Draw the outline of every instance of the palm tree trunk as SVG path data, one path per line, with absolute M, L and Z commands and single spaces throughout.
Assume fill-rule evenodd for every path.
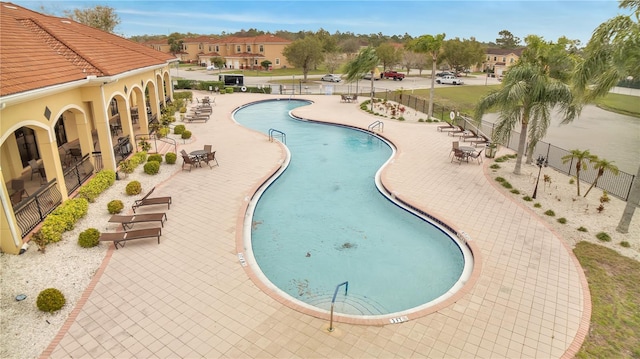
M 577 196 L 580 196 L 580 177 L 579 177 L 581 169 L 580 159 L 578 159 L 578 163 L 576 165 L 576 178 L 577 192 Z
M 597 182 L 599 178 L 599 176 L 597 176 L 593 183 L 590 186 L 583 197 L 585 197 L 586 199 L 586 197 L 592 188 L 596 185 L 597 185 Z
M 621 218 L 619 223 L 616 229 L 617 232 L 622 233 L 628 233 L 629 227 L 636 207 L 640 202 L 640 166 L 633 182 L 629 196 Z
M 375 72 L 372 71 L 371 78 L 370 100 L 371 109 L 372 113 L 374 109 L 374 100 L 373 102 L 374 96 L 374 76 Z
M 521 173 L 522 162 L 525 152 L 525 144 L 527 136 L 528 121 L 523 118 L 522 120 L 521 131 L 519 135 L 519 139 L 517 155 L 516 162 L 514 170 L 514 174 L 520 175 Z

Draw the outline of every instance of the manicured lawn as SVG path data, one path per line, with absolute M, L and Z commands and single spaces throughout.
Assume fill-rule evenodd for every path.
M 588 280 L 592 303 L 592 313 L 589 333 L 581 349 L 575 357 L 580 358 L 640 358 L 640 262 L 621 255 L 608 248 L 587 242 L 581 242 L 576 245 L 574 252 L 581 264 Z
M 596 104 L 600 107 L 606 110 L 639 118 L 640 118 L 640 102 L 637 96 L 610 93 L 605 97 L 596 101 Z

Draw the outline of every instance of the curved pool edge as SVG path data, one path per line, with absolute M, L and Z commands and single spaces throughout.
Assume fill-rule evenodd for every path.
M 403 199 L 391 191 L 383 184 L 382 175 L 386 167 L 395 160 L 398 150 L 393 141 L 382 135 L 360 127 L 338 123 L 315 120 L 296 116 L 291 109 L 288 115 L 297 120 L 344 127 L 374 135 L 391 147 L 393 153 L 388 160 L 383 163 L 376 173 L 375 180 L 378 191 L 395 205 L 421 218 L 442 231 L 454 241 L 462 253 L 465 260 L 463 272 L 454 285 L 445 293 L 431 301 L 403 311 L 379 315 L 352 315 L 334 312 L 333 321 L 361 325 L 383 325 L 400 323 L 422 317 L 452 305 L 471 290 L 479 278 L 481 271 L 480 251 L 471 238 L 465 233 L 456 229 L 454 225 L 422 210 L 409 200 Z M 252 187 L 239 211 L 236 227 L 236 249 L 239 261 L 245 271 L 253 283 L 271 298 L 294 310 L 317 318 L 329 320 L 330 312 L 298 300 L 274 285 L 260 269 L 253 255 L 251 240 L 251 232 L 253 213 L 258 200 L 264 191 L 287 169 L 291 156 L 287 146 L 279 141 L 274 141 L 283 149 L 284 155 L 276 166 Z M 276 101 L 297 101 L 312 104 L 313 100 L 279 98 L 249 102 L 238 107 L 232 111 L 231 118 L 235 123 L 235 113 L 241 109 L 258 103 Z M 262 132 L 256 131 L 265 136 Z

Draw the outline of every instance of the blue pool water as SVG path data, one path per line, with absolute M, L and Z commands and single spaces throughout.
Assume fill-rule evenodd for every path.
M 308 103 L 282 100 L 257 103 L 239 109 L 233 116 L 241 125 L 266 133 L 272 128 L 284 132 L 291 157 L 290 165 L 259 197 L 251 219 L 251 241 L 246 245 L 269 284 L 293 299 L 327 311 L 337 285 L 349 281 L 348 293 L 345 297 L 343 287 L 336 301 L 336 311 L 348 315 L 382 315 L 410 310 L 440 298 L 459 282 L 465 267 L 463 252 L 456 242 L 441 229 L 399 207 L 380 193 L 375 184 L 376 173 L 392 154 L 393 150 L 386 142 L 365 132 L 343 127 L 296 120 L 289 116 L 288 111 Z

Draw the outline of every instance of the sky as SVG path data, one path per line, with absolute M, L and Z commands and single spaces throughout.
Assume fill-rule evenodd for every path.
M 300 0 L 296 1 L 266 0 L 258 1 L 241 0 L 209 1 L 190 0 L 120 1 L 14 1 L 9 2 L 37 11 L 61 16 L 65 10 L 106 5 L 115 9 L 121 21 L 115 32 L 125 37 L 137 35 L 167 35 L 174 32 L 208 35 L 212 34 L 231 33 L 252 28 L 269 32 L 284 30 L 293 32 L 325 30 L 332 34 L 337 31 L 358 34 L 410 35 L 416 37 L 420 35 L 446 33 L 446 39 L 456 38 L 467 39 L 473 37 L 482 42 L 495 41 L 503 29 L 522 39 L 531 34 L 540 36 L 549 41 L 554 41 L 562 36 L 581 41 L 585 46 L 594 29 L 603 22 L 619 14 L 628 15 L 628 10 L 618 8 L 618 1 L 608 0 L 579 1 L 575 0 L 559 0 L 445 1 L 426 0 L 404 1 L 363 0 L 357 1 Z

